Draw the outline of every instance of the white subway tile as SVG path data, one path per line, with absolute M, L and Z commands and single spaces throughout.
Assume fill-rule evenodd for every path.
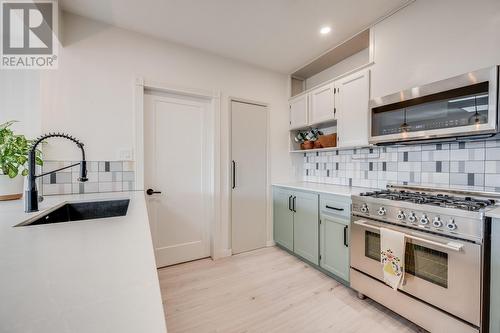
M 485 174 L 485 184 L 490 187 L 500 187 L 500 174 Z
M 71 194 L 72 192 L 72 185 L 73 184 L 70 183 L 66 184 L 44 184 L 43 186 L 42 195 L 48 195 L 67 194 Z
M 489 148 L 487 149 L 486 150 L 486 160 L 500 160 L 500 148 Z

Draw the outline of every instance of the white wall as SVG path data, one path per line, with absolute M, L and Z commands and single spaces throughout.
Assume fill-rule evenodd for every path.
M 40 134 L 41 127 L 40 100 L 40 87 L 39 72 L 31 70 L 4 70 L 0 72 L 0 124 L 12 120 L 19 121 L 11 127 L 17 132 L 24 134 L 29 138 L 33 138 Z
M 500 1 L 496 0 L 418 0 L 394 15 L 381 22 L 374 27 L 374 56 L 375 64 L 372 69 L 372 97 L 379 97 L 405 89 L 464 73 L 468 71 L 500 64 Z
M 224 95 L 233 95 L 270 102 L 277 109 L 286 107 L 281 98 L 285 93 L 285 77 L 195 50 L 151 38 L 128 31 L 108 26 L 70 14 L 64 14 L 64 46 L 61 50 L 58 70 L 42 73 L 42 84 L 44 85 L 42 126 L 45 131 L 55 129 L 65 130 L 81 138 L 87 144 L 89 159 L 117 159 L 117 150 L 121 148 L 131 149 L 133 145 L 132 131 L 133 91 L 135 78 L 139 76 L 177 86 L 210 90 L 221 90 Z M 73 157 L 72 151 L 53 146 L 47 150 L 47 157 L 55 159 L 67 159 Z
M 292 157 L 288 152 L 288 113 L 286 76 L 190 48 L 152 38 L 69 14 L 63 16 L 64 35 L 63 46 L 59 53 L 59 70 L 42 73 L 42 127 L 44 132 L 56 130 L 68 132 L 85 142 L 88 160 L 108 160 L 119 159 L 118 151 L 122 149 L 132 150 L 134 144 L 133 131 L 134 95 L 135 79 L 139 77 L 173 86 L 221 92 L 222 160 L 222 188 L 227 188 L 229 153 L 227 147 L 229 96 L 268 103 L 270 112 L 271 181 L 279 181 L 293 179 Z M 45 149 L 46 159 L 65 160 L 78 159 L 78 151 L 70 144 L 51 140 Z M 229 248 L 228 218 L 223 216 L 223 247 Z M 221 202 L 223 213 L 227 211 L 228 202 Z

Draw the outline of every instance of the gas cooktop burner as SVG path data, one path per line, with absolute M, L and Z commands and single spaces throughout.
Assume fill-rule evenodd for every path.
M 418 204 L 425 204 L 448 208 L 453 208 L 471 211 L 478 211 L 483 208 L 495 204 L 495 200 L 482 199 L 478 199 L 470 197 L 460 197 L 443 194 L 435 194 L 420 192 L 413 192 L 402 190 L 397 191 L 395 190 L 380 190 L 382 191 L 377 191 L 361 193 L 360 195 L 363 196 L 400 201 L 410 202 Z

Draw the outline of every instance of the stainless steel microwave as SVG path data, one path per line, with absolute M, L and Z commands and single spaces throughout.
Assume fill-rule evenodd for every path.
M 369 143 L 376 144 L 407 142 L 425 140 L 448 139 L 467 136 L 477 136 L 492 135 L 498 133 L 498 81 L 499 71 L 498 66 L 494 66 L 403 91 L 383 97 L 375 98 L 370 101 L 370 132 Z

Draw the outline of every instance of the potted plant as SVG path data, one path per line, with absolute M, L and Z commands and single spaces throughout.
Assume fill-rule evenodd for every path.
M 21 198 L 23 192 L 24 176 L 28 175 L 28 170 L 26 164 L 28 160 L 28 153 L 32 142 L 23 135 L 16 134 L 9 128 L 16 121 L 10 121 L 0 125 L 0 201 L 5 200 L 12 200 Z M 36 155 L 36 165 L 42 165 L 41 152 L 37 150 Z

